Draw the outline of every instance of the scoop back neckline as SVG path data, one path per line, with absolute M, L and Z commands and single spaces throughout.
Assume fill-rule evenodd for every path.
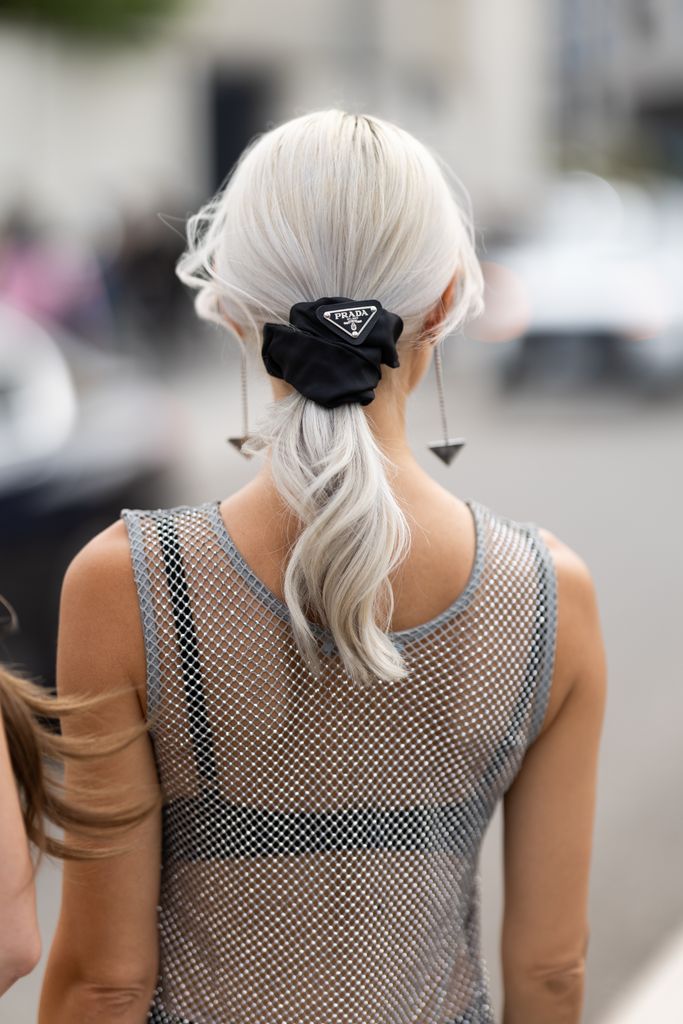
M 386 630 L 388 638 L 404 643 L 430 633 L 468 607 L 480 580 L 484 555 L 484 541 L 481 503 L 473 499 L 465 498 L 464 502 L 470 510 L 475 528 L 475 556 L 469 576 L 464 588 L 451 604 L 426 622 L 401 630 Z M 219 498 L 205 504 L 218 541 L 234 566 L 245 581 L 264 603 L 282 619 L 289 622 L 291 618 L 287 604 L 274 593 L 254 571 L 238 549 L 224 521 L 220 508 L 223 499 Z M 322 639 L 332 639 L 332 631 L 311 620 L 305 619 L 313 633 Z

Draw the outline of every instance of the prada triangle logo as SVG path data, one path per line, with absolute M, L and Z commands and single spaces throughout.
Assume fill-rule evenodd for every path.
M 376 321 L 379 311 L 379 305 L 375 303 L 370 303 L 351 306 L 322 306 L 316 312 L 321 322 L 355 344 L 360 344 L 364 339 L 371 325 Z

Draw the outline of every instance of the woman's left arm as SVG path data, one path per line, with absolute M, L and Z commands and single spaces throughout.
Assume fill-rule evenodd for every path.
M 84 840 L 68 832 L 66 838 L 94 847 L 130 846 L 132 850 L 97 861 L 66 861 L 64 865 L 61 913 L 48 961 L 41 996 L 38 1024 L 86 1024 L 91 1021 L 101 1024 L 144 1024 L 158 976 L 157 908 L 159 896 L 161 848 L 161 812 L 157 809 L 142 823 L 127 831 Z M 65 716 L 62 720 L 63 735 L 96 736 L 105 741 L 115 733 L 140 723 L 145 715 L 138 696 L 145 677 L 144 644 L 125 524 L 120 519 L 97 535 L 71 560 L 61 590 L 57 652 L 57 695 L 86 695 L 120 691 L 109 701 L 105 701 L 96 709 Z M 68 794 L 85 787 L 93 796 L 93 807 L 101 806 L 97 799 L 98 790 L 116 793 L 120 802 L 132 807 L 147 802 L 160 791 L 150 736 L 144 733 L 125 749 L 101 758 L 66 762 L 64 779 Z

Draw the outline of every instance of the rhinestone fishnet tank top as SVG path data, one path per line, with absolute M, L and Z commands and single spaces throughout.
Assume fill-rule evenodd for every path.
M 147 1019 L 158 1024 L 494 1024 L 488 973 L 480 951 L 479 852 L 494 809 L 519 770 L 525 751 L 539 731 L 548 701 L 556 636 L 556 580 L 552 557 L 535 523 L 513 521 L 474 501 L 466 501 L 476 525 L 476 556 L 468 583 L 454 603 L 426 624 L 388 634 L 405 655 L 410 674 L 401 682 L 358 688 L 342 670 L 330 633 L 314 622 L 325 672 L 317 681 L 304 666 L 293 641 L 286 606 L 249 568 L 225 527 L 219 501 L 154 510 L 124 509 L 146 648 L 148 713 L 160 713 L 151 737 L 164 798 L 161 883 L 158 913 L 160 972 Z

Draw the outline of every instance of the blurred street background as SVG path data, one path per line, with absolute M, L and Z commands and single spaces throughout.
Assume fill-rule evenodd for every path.
M 426 469 L 460 496 L 476 498 L 506 516 L 539 522 L 579 552 L 591 568 L 599 593 L 609 670 L 609 696 L 603 743 L 591 890 L 585 1024 L 675 1024 L 683 1019 L 683 743 L 683 677 L 679 636 L 683 599 L 683 75 L 683 2 L 677 0 L 423 0 L 419 5 L 389 0 L 114 0 L 106 5 L 5 0 L 0 12 L 0 590 L 16 609 L 22 630 L 0 642 L 0 655 L 51 687 L 61 577 L 77 549 L 128 507 L 160 507 L 223 498 L 250 480 L 257 467 L 225 442 L 242 431 L 238 348 L 228 334 L 200 324 L 174 272 L 187 218 L 221 183 L 252 136 L 302 112 L 334 106 L 396 120 L 445 158 L 470 192 L 487 287 L 487 312 L 443 347 L 449 433 L 467 437 L 467 448 L 448 469 L 426 447 L 441 438 L 432 375 L 423 381 L 410 409 L 409 436 Z M 43 969 L 59 907 L 60 865 L 47 861 L 38 878 L 44 959 L 0 1001 L 1 1024 L 34 1024 Z M 486 838 L 482 862 L 485 945 L 496 1009 L 502 1010 L 497 944 L 502 906 L 499 814 Z M 265 369 L 254 358 L 249 377 L 250 423 L 271 396 Z

